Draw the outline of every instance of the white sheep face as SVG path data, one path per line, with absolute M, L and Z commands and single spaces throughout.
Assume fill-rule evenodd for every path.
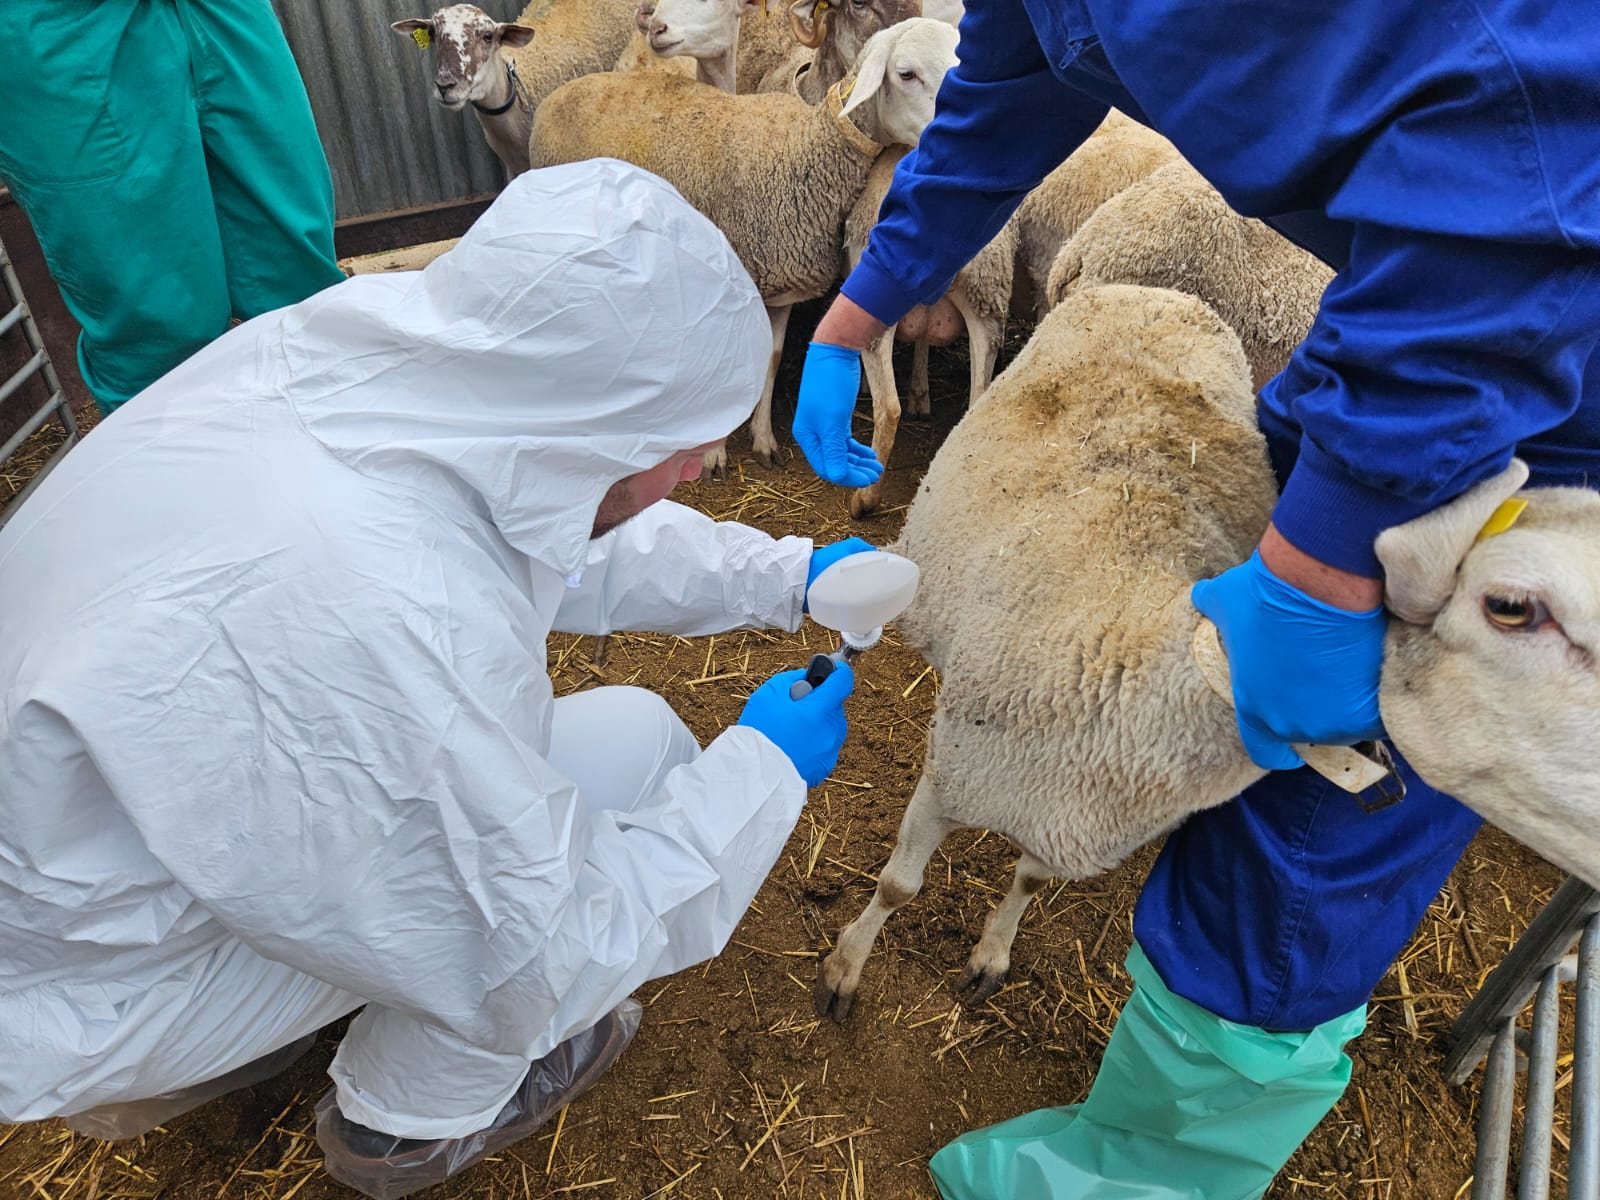
M 1420 774 L 1555 863 L 1594 884 L 1600 884 L 1600 791 L 1596 790 L 1595 756 L 1600 743 L 1600 495 L 1580 489 L 1537 489 L 1520 494 L 1529 506 L 1514 528 L 1471 546 L 1455 573 L 1454 586 L 1430 625 L 1392 621 L 1381 699 L 1386 727 Z
M 435 91 L 437 100 L 445 107 L 457 111 L 471 102 L 482 102 L 503 86 L 505 63 L 501 56 L 502 50 L 525 46 L 533 39 L 534 31 L 526 26 L 498 22 L 473 4 L 455 4 L 436 11 L 431 18 L 415 18 L 394 23 L 391 27 L 402 34 L 424 29 L 435 52 Z
M 871 134 L 884 145 L 915 146 L 934 113 L 936 95 L 946 72 L 957 64 L 958 32 L 947 23 L 927 18 L 914 18 L 886 28 L 869 39 L 856 62 L 856 82 L 842 111 L 847 114 L 869 103 L 876 109 Z
M 663 57 L 689 56 L 699 60 L 727 55 L 738 43 L 741 15 L 745 9 L 755 7 L 757 0 L 656 0 L 647 21 L 647 32 L 651 50 Z

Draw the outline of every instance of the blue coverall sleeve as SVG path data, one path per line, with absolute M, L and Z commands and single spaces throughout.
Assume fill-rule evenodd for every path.
M 1600 332 L 1600 126 L 1593 118 L 1600 101 L 1600 28 L 1584 5 L 1540 6 L 1539 16 L 1514 0 L 1443 0 L 1435 7 L 1370 0 L 1313 6 L 1265 0 L 1048 0 L 1099 41 L 1097 53 L 1149 119 L 1241 214 L 1258 217 L 1302 211 L 1322 212 L 1351 232 L 1351 254 L 1327 292 L 1312 333 L 1263 401 L 1301 429 L 1301 452 L 1274 521 L 1305 552 L 1348 571 L 1380 575 L 1371 544 L 1376 531 L 1447 501 L 1502 466 L 1518 442 L 1560 426 L 1584 401 L 1583 370 Z
M 1276 528 L 1298 548 L 1341 569 L 1373 577 L 1382 574 L 1372 548 L 1378 532 L 1439 506 L 1507 465 L 1518 443 L 1560 425 L 1582 403 L 1586 366 L 1600 333 L 1600 254 L 1554 245 L 1523 245 L 1431 235 L 1362 223 L 1355 228 L 1350 264 L 1328 287 L 1312 330 L 1284 373 L 1267 385 L 1266 403 L 1291 414 L 1303 432 L 1299 456 L 1274 514 Z
M 936 113 L 915 150 L 900 163 L 863 257 L 844 284 L 843 293 L 882 322 L 892 324 L 918 303 L 931 303 L 943 295 L 953 278 L 997 233 L 1027 193 L 1091 134 L 1107 113 L 1107 106 L 1063 84 L 1053 75 L 1021 0 L 969 0 L 960 28 L 959 64 L 947 73 L 937 97 Z

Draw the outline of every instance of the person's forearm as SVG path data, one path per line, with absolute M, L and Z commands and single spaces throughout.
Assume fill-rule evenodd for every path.
M 842 293 L 832 303 L 814 331 L 813 341 L 862 352 L 866 346 L 886 330 L 887 326 Z
M 1334 607 L 1354 612 L 1367 612 L 1379 606 L 1384 598 L 1382 580 L 1343 570 L 1317 559 L 1294 546 L 1274 527 L 1270 524 L 1258 547 L 1262 561 L 1280 579 L 1310 596 Z

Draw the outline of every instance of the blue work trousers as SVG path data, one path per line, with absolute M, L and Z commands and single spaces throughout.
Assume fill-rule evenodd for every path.
M 1403 802 L 1374 813 L 1308 768 L 1271 774 L 1227 805 L 1199 813 L 1170 835 L 1136 904 L 1133 933 L 1170 990 L 1225 1019 L 1278 1032 L 1306 1031 L 1363 1005 L 1389 969 L 1482 822 L 1462 804 L 1428 786 L 1395 754 L 1408 791 Z M 1600 486 L 1600 357 L 1597 353 L 1588 366 L 1583 406 L 1563 427 L 1519 447 L 1535 485 Z M 1318 214 L 1301 213 L 1274 225 L 1339 269 L 1340 230 Z M 1260 418 L 1280 487 L 1298 455 L 1299 432 L 1287 415 L 1263 403 Z

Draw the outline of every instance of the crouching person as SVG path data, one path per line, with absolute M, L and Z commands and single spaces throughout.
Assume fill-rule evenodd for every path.
M 758 294 L 720 233 L 654 176 L 604 160 L 522 176 L 456 247 L 422 272 L 359 277 L 237 328 L 148 389 L 65 459 L 0 534 L 0 1120 L 57 1118 L 98 1137 L 133 1136 L 213 1095 L 279 1070 L 327 1023 L 361 1007 L 334 1059 L 317 1126 L 330 1171 L 371 1196 L 404 1196 L 524 1137 L 591 1084 L 625 1048 L 640 1019 L 631 990 L 719 953 L 844 742 L 848 668 L 796 701 L 785 672 L 756 691 L 739 721 L 703 750 L 661 697 L 612 687 L 555 700 L 544 663 L 547 633 L 647 629 L 682 635 L 799 624 L 807 579 L 863 542 L 823 548 L 704 517 L 663 500 L 749 412 L 764 383 L 771 333 Z

